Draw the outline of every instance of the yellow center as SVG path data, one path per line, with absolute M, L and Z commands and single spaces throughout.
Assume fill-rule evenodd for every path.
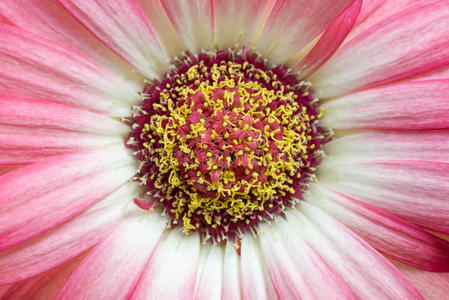
M 181 99 L 171 99 L 167 90 L 162 90 L 160 94 L 161 103 L 153 104 L 153 108 L 168 112 L 167 114 L 153 114 L 141 132 L 148 138 L 144 146 L 159 168 L 160 174 L 153 173 L 149 176 L 154 182 L 154 186 L 170 198 L 173 193 L 183 191 L 183 197 L 173 197 L 173 207 L 170 211 L 176 215 L 176 219 L 182 219 L 185 233 L 199 228 L 191 223 L 193 215 L 202 215 L 205 221 L 213 228 L 221 225 L 222 217 L 216 212 L 225 212 L 232 222 L 238 222 L 257 210 L 263 210 L 268 200 L 274 197 L 283 197 L 296 193 L 292 186 L 294 177 L 300 177 L 301 173 L 296 171 L 302 168 L 312 145 L 308 146 L 312 136 L 310 124 L 316 116 L 307 111 L 307 107 L 301 107 L 295 100 L 298 96 L 287 87 L 270 77 L 263 71 L 248 63 L 238 64 L 230 63 L 223 65 L 214 64 L 210 70 L 210 80 L 201 80 L 204 72 L 199 65 L 193 66 L 183 75 L 183 79 L 196 84 L 183 86 L 180 81 L 175 89 Z M 195 107 L 194 97 L 202 97 L 202 108 Z M 269 80 L 273 86 L 278 86 L 278 90 L 268 89 L 263 84 Z M 274 101 L 284 103 L 272 110 L 270 104 Z M 254 80 L 245 79 L 243 74 L 254 73 Z M 208 151 L 212 146 L 221 148 L 216 151 Z M 200 191 L 199 187 L 204 187 L 208 192 Z M 180 157 L 189 158 L 180 163 Z M 214 120 L 214 126 L 210 126 L 210 120 Z M 226 128 L 217 133 L 218 128 Z M 238 134 L 243 138 L 234 138 Z M 210 113 L 205 113 L 205 107 Z M 220 91 L 219 98 L 216 91 Z

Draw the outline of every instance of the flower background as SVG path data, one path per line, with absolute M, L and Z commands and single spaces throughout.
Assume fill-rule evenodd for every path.
M 60 0 L 2 0 L 0 4 L 0 209 L 0 296 L 4 299 L 120 299 L 124 298 L 285 299 L 300 298 L 445 299 L 449 292 L 449 182 L 449 142 L 447 130 L 449 123 L 449 2 L 445 0 L 355 0 L 284 0 L 215 1 L 149 0 L 82 1 Z M 179 230 L 165 229 L 166 219 L 156 211 L 144 212 L 131 202 L 142 190 L 129 180 L 136 172 L 135 159 L 123 145 L 130 129 L 119 120 L 130 115 L 132 106 L 138 104 L 145 80 L 159 77 L 168 70 L 171 59 L 186 50 L 197 53 L 203 49 L 225 49 L 236 45 L 251 47 L 274 64 L 284 63 L 310 81 L 324 111 L 322 126 L 335 129 L 335 137 L 325 147 L 326 157 L 317 172 L 318 183 L 310 184 L 308 196 L 298 207 L 270 224 L 260 224 L 260 237 L 244 236 L 239 256 L 231 243 L 224 245 L 201 244 L 197 233 L 186 237 Z

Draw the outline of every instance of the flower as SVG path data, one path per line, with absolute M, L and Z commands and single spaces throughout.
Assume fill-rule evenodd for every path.
M 0 214 L 0 297 L 7 299 L 37 298 L 46 299 L 191 299 L 295 299 L 299 298 L 442 299 L 449 291 L 449 205 L 448 127 L 449 3 L 445 0 L 370 0 L 319 0 L 313 1 L 239 0 L 113 0 L 3 0 L 0 4 Z

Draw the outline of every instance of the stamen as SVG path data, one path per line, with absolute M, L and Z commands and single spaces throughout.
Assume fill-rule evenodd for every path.
M 142 106 L 137 109 L 133 121 L 133 132 L 128 141 L 128 145 L 135 150 L 141 165 L 138 177 L 144 181 L 153 202 L 139 200 L 135 201 L 142 209 L 160 204 L 171 218 L 172 225 L 182 224 L 185 234 L 196 230 L 218 242 L 224 238 L 235 238 L 247 231 L 258 232 L 253 226 L 261 220 L 270 220 L 295 204 L 314 175 L 313 171 L 320 162 L 322 135 L 316 124 L 322 113 L 316 110 L 316 99 L 311 96 L 310 83 L 298 81 L 282 65 L 270 68 L 255 54 L 251 54 L 246 49 L 238 51 L 231 50 L 217 53 L 204 53 L 197 56 L 189 55 L 179 58 L 162 80 L 146 87 L 142 93 L 145 97 Z

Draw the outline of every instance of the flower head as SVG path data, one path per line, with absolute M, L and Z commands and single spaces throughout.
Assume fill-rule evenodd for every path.
M 448 142 L 449 56 L 449 3 L 445 0 L 369 0 L 302 1 L 284 0 L 112 0 L 3 0 L 0 4 L 0 280 L 0 299 L 42 298 L 47 299 L 329 299 L 405 299 L 443 299 L 449 291 L 447 282 L 449 267 Z M 429 290 L 429 281 L 438 288 Z

